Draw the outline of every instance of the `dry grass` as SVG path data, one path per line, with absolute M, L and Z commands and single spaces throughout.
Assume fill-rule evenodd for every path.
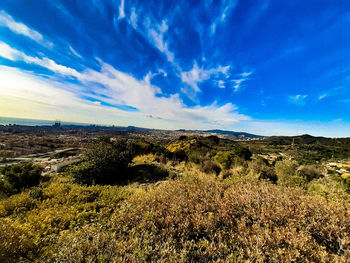
M 92 262 L 96 261 L 117 262 L 279 262 L 349 262 L 347 257 L 350 239 L 349 207 L 346 203 L 329 202 L 319 197 L 305 196 L 302 192 L 264 183 L 235 183 L 231 180 L 218 180 L 214 177 L 202 174 L 198 176 L 188 176 L 135 192 L 121 208 L 113 214 L 108 224 L 103 226 L 85 227 L 77 231 L 72 231 L 58 240 L 53 249 L 52 256 L 59 263 L 71 257 L 72 262 Z
M 144 164 L 155 165 L 176 175 L 167 180 L 154 183 L 143 183 L 135 182 L 124 187 L 112 186 L 81 186 L 70 183 L 66 178 L 56 175 L 51 181 L 0 202 L 0 262 L 350 262 L 350 208 L 348 195 L 340 182 L 328 177 L 320 178 L 309 183 L 307 191 L 302 188 L 290 188 L 259 181 L 259 172 L 254 167 L 236 166 L 217 175 L 203 173 L 200 164 L 180 162 L 159 162 L 155 155 L 146 155 L 135 158 L 132 166 L 139 166 Z

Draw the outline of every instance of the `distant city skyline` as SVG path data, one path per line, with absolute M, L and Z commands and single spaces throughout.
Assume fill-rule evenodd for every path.
M 227 0 L 223 1 L 142 1 L 113 0 L 99 1 L 92 0 L 82 1 L 55 0 L 49 1 L 1 0 L 0 5 L 0 117 L 13 117 L 106 125 L 133 126 L 160 129 L 217 129 L 239 131 L 262 135 L 294 135 L 307 134 L 331 137 L 350 137 L 350 1 L 301 0 L 291 1 L 264 0 L 260 1 Z

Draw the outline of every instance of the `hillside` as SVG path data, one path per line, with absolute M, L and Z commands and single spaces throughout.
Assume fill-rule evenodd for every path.
M 267 144 L 268 138 L 262 141 L 234 141 L 213 136 L 198 136 L 184 136 L 166 143 L 152 141 L 142 138 L 104 136 L 90 142 L 79 161 L 62 168 L 59 173 L 55 171 L 41 175 L 42 164 L 21 163 L 1 168 L 0 193 L 0 262 L 7 262 L 225 262 L 229 261 L 238 262 L 348 262 L 350 258 L 350 225 L 349 221 L 350 181 L 350 163 L 315 163 L 306 165 L 288 156 L 289 151 L 282 152 L 280 146 Z M 315 139 L 303 136 L 303 143 L 310 142 Z M 270 154 L 260 154 L 261 150 Z

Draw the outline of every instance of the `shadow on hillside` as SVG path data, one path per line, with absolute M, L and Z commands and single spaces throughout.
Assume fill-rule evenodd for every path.
M 152 164 L 139 164 L 141 165 L 136 165 L 129 168 L 129 171 L 132 179 L 133 178 L 132 182 L 147 183 L 151 183 L 166 179 L 169 175 L 168 171 L 157 166 Z

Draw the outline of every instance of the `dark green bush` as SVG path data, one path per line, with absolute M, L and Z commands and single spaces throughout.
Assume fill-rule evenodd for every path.
M 267 167 L 269 166 L 269 162 L 265 158 L 258 156 L 258 157 L 250 162 L 249 166 L 254 172 L 259 174 L 262 171 Z
M 250 160 L 251 156 L 251 152 L 247 149 L 239 146 L 239 147 L 235 148 L 235 150 L 225 152 L 221 151 L 216 154 L 214 158 L 214 161 L 220 165 L 222 169 L 228 169 L 234 166 L 246 165 L 246 160 Z
M 182 161 L 187 161 L 188 157 L 185 151 L 183 150 L 178 150 L 174 152 L 173 151 L 171 158 L 172 160 L 181 162 Z
M 206 160 L 206 162 L 205 160 L 201 166 L 201 171 L 202 171 L 206 173 L 214 173 L 218 176 L 220 174 L 221 170 L 221 168 L 216 164 L 210 160 Z
M 239 157 L 245 160 L 250 160 L 252 156 L 252 153 L 249 149 L 239 145 L 240 146 L 235 146 L 232 151 L 232 152 L 234 155 Z
M 211 135 L 205 138 L 209 139 L 213 144 L 219 144 L 220 140 L 219 137 L 218 137 L 214 135 Z
M 91 148 L 87 150 L 82 162 L 70 168 L 70 172 L 75 182 L 86 185 L 103 184 L 118 184 L 128 180 L 128 164 L 132 161 L 133 155 L 131 153 L 126 140 L 109 141 L 103 140 L 99 140 L 93 144 Z
M 29 195 L 30 197 L 35 200 L 39 200 L 41 201 L 45 199 L 45 197 L 43 193 L 43 189 L 40 187 L 34 187 L 30 190 Z
M 315 165 L 307 165 L 305 166 L 300 166 L 297 170 L 297 175 L 302 177 L 306 179 L 309 182 L 315 179 L 317 179 L 323 177 L 323 172 L 321 168 Z
M 259 180 L 265 180 L 269 181 L 273 183 L 277 183 L 278 178 L 273 167 L 266 167 L 260 171 Z
M 0 176 L 1 174 L 0 181 L 0 191 L 2 190 L 5 194 L 10 195 L 20 192 L 22 190 L 39 184 L 41 175 L 43 168 L 37 165 L 35 165 L 29 162 L 25 162 L 23 163 L 15 164 L 4 167 L 0 169 Z
M 220 165 L 223 169 L 229 169 L 231 167 L 234 156 L 231 152 L 219 152 L 215 155 L 214 160 L 214 161 Z

